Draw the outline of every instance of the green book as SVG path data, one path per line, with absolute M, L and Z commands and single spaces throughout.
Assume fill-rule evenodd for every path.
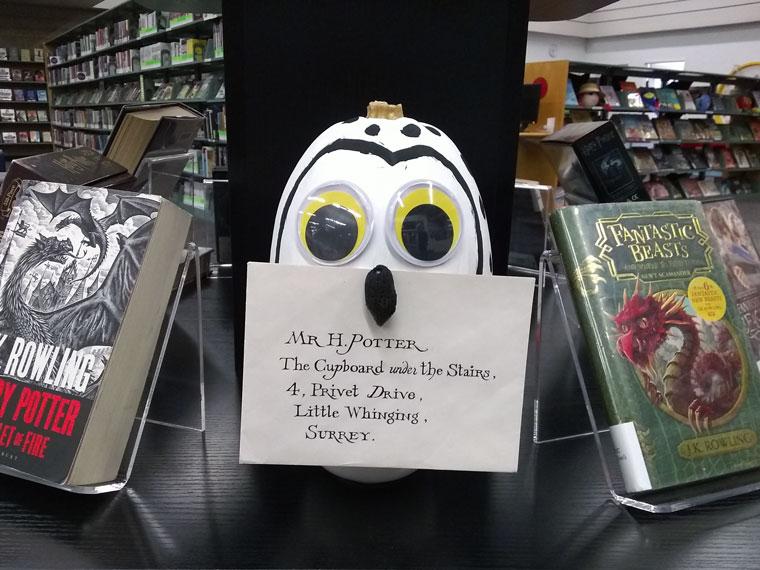
M 602 388 L 610 422 L 612 436 L 628 493 L 692 483 L 760 466 L 760 377 L 720 256 L 715 252 L 701 203 L 686 200 L 675 202 L 614 203 L 568 207 L 556 212 L 551 219 L 553 232 L 565 265 L 583 332 L 590 347 L 595 372 Z

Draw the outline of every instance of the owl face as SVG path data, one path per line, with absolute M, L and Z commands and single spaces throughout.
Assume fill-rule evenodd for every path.
M 290 177 L 281 198 L 274 229 L 270 261 L 295 265 L 329 265 L 368 268 L 381 264 L 393 270 L 425 270 L 449 273 L 481 274 L 492 272 L 490 239 L 482 201 L 477 186 L 454 143 L 440 130 L 409 118 L 388 119 L 356 118 L 332 126 L 322 133 L 305 152 Z

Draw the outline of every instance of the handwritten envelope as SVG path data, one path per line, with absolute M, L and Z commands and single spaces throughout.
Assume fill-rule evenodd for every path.
M 364 304 L 365 269 L 249 263 L 248 270 L 240 457 L 242 463 L 384 467 L 513 472 L 517 470 L 525 370 L 535 280 L 526 278 L 437 274 L 426 272 L 393 272 L 398 299 L 396 312 L 382 327 L 377 325 Z

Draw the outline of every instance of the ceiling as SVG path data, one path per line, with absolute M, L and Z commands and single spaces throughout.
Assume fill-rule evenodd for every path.
M 530 7 L 530 20 L 535 21 L 546 21 L 569 20 L 598 9 L 615 1 L 613 0 L 576 0 L 569 2 L 557 2 L 557 0 L 531 0 Z M 23 4 L 40 5 L 54 5 L 59 7 L 82 8 L 90 8 L 95 7 L 105 9 L 111 8 L 125 1 L 123 0 L 23 0 Z
M 553 18 L 561 21 L 531 21 L 529 31 L 549 33 L 585 38 L 593 38 L 711 27 L 753 22 L 760 22 L 760 0 L 731 0 L 731 2 L 717 2 L 713 0 L 619 0 L 582 15 L 577 15 L 570 18 Z M 574 4 L 572 1 L 558 4 Z M 549 0 L 540 0 L 549 4 Z
M 181 10 L 197 12 L 217 12 L 221 10 L 221 0 L 143 0 L 143 4 L 147 7 L 155 6 L 156 9 L 173 10 Z M 11 2 L 26 5 L 45 6 L 45 5 L 63 8 L 79 9 L 88 8 L 109 9 L 125 2 L 127 0 L 10 0 Z
M 614 3 L 615 0 L 581 0 L 558 2 L 555 0 L 530 0 L 529 20 L 534 21 L 555 21 L 570 20 L 597 10 L 607 5 Z
M 46 5 L 51 6 L 55 6 L 61 8 L 70 8 L 74 9 L 91 8 L 101 0 L 57 0 L 59 1 L 51 0 L 17 0 L 19 1 L 12 0 L 14 3 L 27 5 L 44 6 Z

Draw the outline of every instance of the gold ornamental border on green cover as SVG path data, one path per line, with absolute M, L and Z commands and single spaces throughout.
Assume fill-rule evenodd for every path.
M 699 236 L 698 244 L 704 248 L 705 266 L 692 269 L 691 276 L 711 272 L 713 268 L 712 253 L 713 249 L 710 244 L 710 237 L 702 228 L 699 218 L 693 214 L 679 214 L 668 211 L 660 211 L 649 213 L 622 213 L 615 217 L 598 219 L 595 225 L 597 230 L 598 238 L 595 244 L 599 249 L 599 258 L 607 263 L 611 275 L 618 281 L 634 280 L 641 277 L 635 273 L 619 273 L 615 264 L 615 260 L 607 255 L 615 249 L 607 244 L 608 238 L 604 229 L 605 224 L 617 223 L 624 219 L 643 218 L 649 219 L 670 217 L 679 220 L 689 220 L 693 222 L 696 235 Z M 674 280 L 671 278 L 656 280 L 644 280 L 648 282 L 655 283 Z

